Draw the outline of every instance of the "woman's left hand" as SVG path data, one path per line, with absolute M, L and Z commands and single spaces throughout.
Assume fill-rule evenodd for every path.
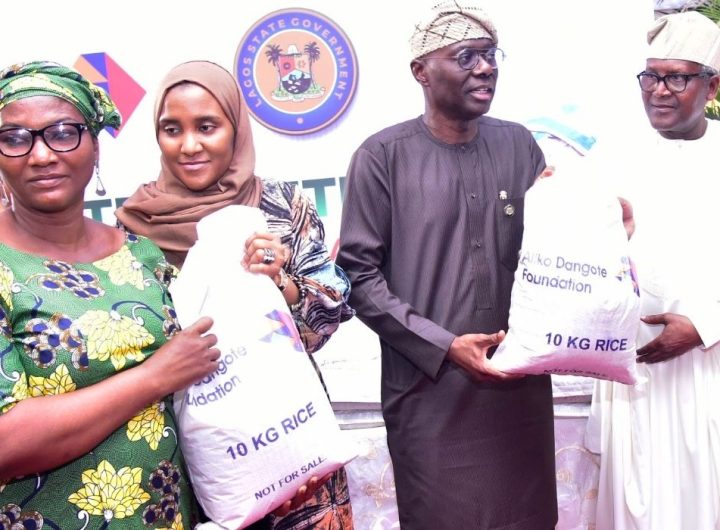
M 287 246 L 282 244 L 279 236 L 269 233 L 255 233 L 249 237 L 245 243 L 246 252 L 241 264 L 250 272 L 263 274 L 268 276 L 274 280 L 290 257 L 290 250 Z
M 301 506 L 311 498 L 312 498 L 317 489 L 330 479 L 333 473 L 330 473 L 322 477 L 314 476 L 305 484 L 299 488 L 295 496 L 276 509 L 272 514 L 278 517 L 283 517 L 288 514 L 291 510 L 295 509 Z
M 622 218 L 623 224 L 629 241 L 635 230 L 635 224 L 633 210 L 631 203 L 628 200 L 618 196 L 622 212 Z

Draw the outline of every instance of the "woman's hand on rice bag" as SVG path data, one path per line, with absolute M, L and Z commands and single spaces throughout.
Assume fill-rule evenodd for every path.
M 289 247 L 283 244 L 278 235 L 269 233 L 261 233 L 255 232 L 245 242 L 245 247 L 246 253 L 242 261 L 242 265 L 250 272 L 264 274 L 270 277 L 271 279 L 276 277 L 289 259 L 291 254 Z
M 622 197 L 618 197 L 621 206 L 622 212 L 622 218 L 624 227 L 627 234 L 628 239 L 630 239 L 635 229 L 635 223 L 634 219 L 632 206 L 630 202 Z
M 299 488 L 294 498 L 287 501 L 273 512 L 273 515 L 280 517 L 287 515 L 290 511 L 301 506 L 313 496 L 316 490 L 331 478 L 332 472 L 322 477 L 313 476 L 307 483 Z
M 178 390 L 188 387 L 217 369 L 220 352 L 216 347 L 217 339 L 214 334 L 208 333 L 213 324 L 213 320 L 205 315 L 190 326 L 176 333 L 138 368 L 151 371 L 147 379 L 149 383 L 158 386 L 158 399 Z
M 637 350 L 637 362 L 652 363 L 662 362 L 684 354 L 693 348 L 702 345 L 702 340 L 694 325 L 686 316 L 670 313 L 644 316 L 640 319 L 646 324 L 653 325 L 664 325 L 664 329 L 656 338 Z
M 482 381 L 501 381 L 519 379 L 522 375 L 505 373 L 494 368 L 487 356 L 488 350 L 501 343 L 505 336 L 505 332 L 501 331 L 489 335 L 485 334 L 467 334 L 455 337 L 447 353 L 447 359 L 465 370 L 476 379 Z

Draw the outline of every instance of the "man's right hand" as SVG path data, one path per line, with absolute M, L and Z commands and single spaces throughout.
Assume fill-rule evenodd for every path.
M 517 379 L 524 376 L 516 374 L 508 374 L 495 369 L 487 357 L 487 353 L 490 348 L 501 343 L 505 336 L 505 332 L 501 331 L 490 335 L 482 334 L 468 334 L 455 337 L 447 353 L 447 359 L 465 370 L 476 379 L 480 381 L 504 381 Z

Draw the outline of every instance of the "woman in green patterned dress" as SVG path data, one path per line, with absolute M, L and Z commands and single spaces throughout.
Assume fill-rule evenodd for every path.
M 8 68 L 0 74 L 0 175 L 11 206 L 0 210 L 0 526 L 1 530 L 42 528 L 63 529 L 193 528 L 195 503 L 186 479 L 168 395 L 197 381 L 216 370 L 219 353 L 209 330 L 213 322 L 206 317 L 180 332 L 166 286 L 174 271 L 154 242 L 83 217 L 84 190 L 96 168 L 99 150 L 97 135 L 103 127 L 119 127 L 120 115 L 105 94 L 75 71 L 54 63 L 35 62 Z

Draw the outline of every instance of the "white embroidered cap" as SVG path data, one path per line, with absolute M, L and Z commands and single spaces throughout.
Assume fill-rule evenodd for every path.
M 647 35 L 647 40 L 650 45 L 647 57 L 658 59 L 677 59 L 690 61 L 711 67 L 720 71 L 720 27 L 705 16 L 695 11 L 690 11 L 662 16 L 657 19 Z

